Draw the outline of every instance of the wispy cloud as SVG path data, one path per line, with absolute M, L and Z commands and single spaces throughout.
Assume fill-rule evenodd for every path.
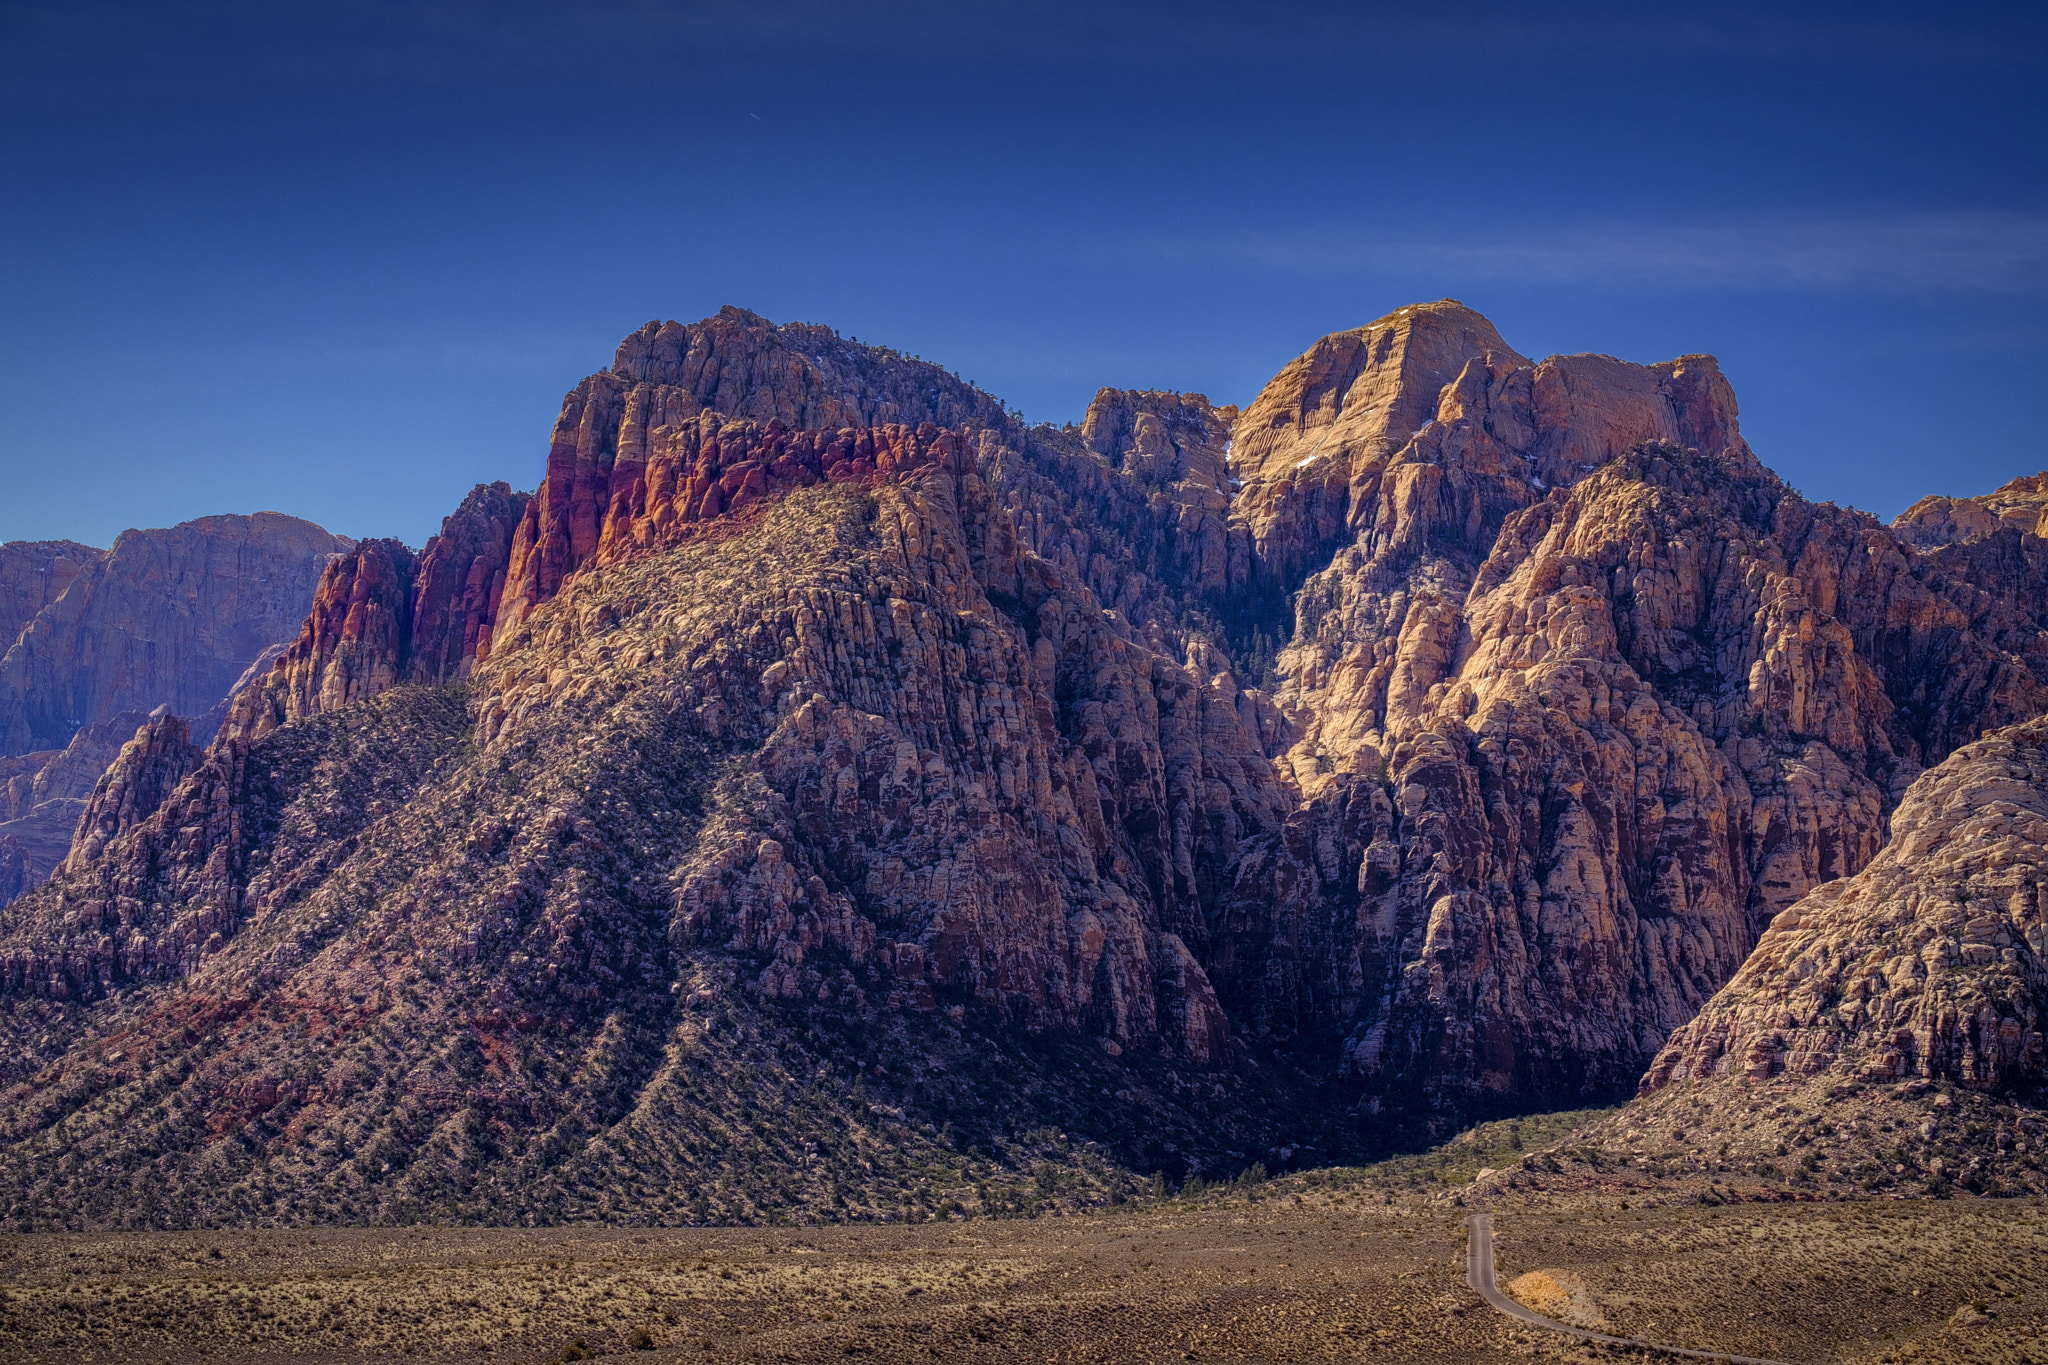
M 1861 219 L 1755 218 L 1709 223 L 1600 223 L 1482 234 L 1385 234 L 1372 230 L 1251 231 L 1158 239 L 1109 248 L 1109 254 L 1194 268 L 1226 266 L 1302 275 L 1405 277 L 1609 285 L 1672 290 L 1983 292 L 2038 291 L 2048 287 L 2048 216 L 2006 213 L 1961 213 Z

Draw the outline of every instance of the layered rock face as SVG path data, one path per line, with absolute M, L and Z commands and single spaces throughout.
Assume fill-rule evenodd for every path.
M 56 600 L 82 572 L 104 557 L 105 552 L 69 541 L 11 542 L 0 545 L 0 643 L 10 647 L 27 624 L 46 607 Z
M 273 513 L 204 518 L 167 529 L 124 532 L 110 551 L 79 568 L 61 592 L 47 598 L 0 660 L 0 754 L 63 748 L 79 728 L 167 704 L 180 715 L 204 716 L 266 647 L 293 638 L 328 559 L 353 545 L 307 522 Z M 47 578 L 71 571 L 53 564 Z
M 1868 866 L 1909 783 L 1983 730 L 2048 711 L 2041 538 L 2013 529 L 1924 551 L 1863 515 L 1805 502 L 1755 460 L 1713 360 L 1523 359 L 1478 314 L 1446 300 L 1317 343 L 1239 416 L 1196 395 L 1103 390 L 1078 428 L 1027 427 L 938 367 L 740 312 L 644 328 L 566 398 L 536 494 L 480 487 L 424 550 L 366 541 L 326 566 L 298 636 L 237 698 L 203 754 L 164 720 L 137 735 L 91 798 L 77 851 L 53 883 L 0 912 L 0 991 L 25 1047 L 0 1073 L 1 1174 L 15 1203 L 61 1218 L 138 1181 L 214 1218 L 273 1208 L 305 1216 L 586 1216 L 589 1190 L 630 1191 L 647 1217 L 758 1217 L 777 1200 L 821 1217 L 874 1197 L 875 1148 L 827 1136 L 897 1122 L 914 1147 L 950 1124 L 993 1151 L 1049 1124 L 1106 1142 L 1139 1168 L 1232 1169 L 1280 1148 L 1349 1153 L 1478 1108 L 1614 1093 L 1734 975 L 1767 923 L 1816 886 Z M 819 1118 L 812 1152 L 786 1151 L 760 1086 Z M 233 1131 L 235 1154 L 165 1174 L 158 1153 L 197 1151 Z M 762 1144 L 741 1181 L 717 1153 Z
M 1776 917 L 1739 973 L 1701 1014 L 1674 1032 L 1641 1084 L 1645 1094 L 1689 1080 L 1732 1076 L 1759 1083 L 1781 1074 L 1804 1078 L 1827 1072 L 1859 1080 L 1933 1079 L 1994 1093 L 2032 1093 L 2048 1080 L 2048 720 L 2042 719 L 1999 730 L 1964 747 L 1913 783 L 1892 819 L 1891 837 L 1879 855 L 1857 874 L 1825 884 Z

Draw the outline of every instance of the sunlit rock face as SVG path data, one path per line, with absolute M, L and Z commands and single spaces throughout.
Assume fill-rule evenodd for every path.
M 2048 874 L 2048 718 L 1994 731 L 1959 750 L 1913 783 L 1893 816 L 1890 838 L 1877 858 L 1855 875 L 1821 886 L 1775 918 L 1730 986 L 1668 1040 L 1641 1085 L 1646 1094 L 1686 1080 L 1804 1078 L 1833 1073 L 1849 1081 L 1939 1080 L 1994 1093 L 2035 1094 L 2048 1080 L 2048 914 L 2042 889 Z
M 569 1216 L 568 1183 L 627 1168 L 706 1178 L 704 1058 L 746 1029 L 769 1050 L 733 1071 L 850 1105 L 880 1089 L 903 1122 L 1097 1135 L 1127 1161 L 1187 1169 L 1298 1149 L 1363 1152 L 1398 1124 L 1622 1089 L 1734 974 L 1785 907 L 1870 865 L 1913 778 L 1986 730 L 2048 711 L 2039 538 L 2013 526 L 1924 548 L 1861 514 L 1806 502 L 1756 460 L 1713 359 L 1523 358 L 1476 312 L 1444 300 L 1315 343 L 1240 413 L 1195 394 L 1103 389 L 1078 427 L 1030 426 L 938 366 L 731 308 L 699 324 L 648 324 L 566 398 L 535 493 L 481 486 L 423 549 L 367 540 L 326 563 L 291 645 L 238 693 L 203 751 L 160 718 L 121 750 L 53 883 L 0 912 L 0 992 L 41 1023 L 2 1100 L 22 1201 L 59 1211 L 83 1197 L 48 1172 L 64 1143 L 46 1098 L 122 1029 L 124 1057 L 180 1057 L 175 1107 L 110 1082 L 79 1102 L 106 1119 L 94 1160 L 120 1169 L 224 1131 L 292 1131 L 338 1155 L 344 1134 L 403 1128 L 441 1160 L 316 1158 L 285 1172 L 258 1142 L 232 1160 L 341 1208 Z M 763 1149 L 792 1190 L 872 1176 Z M 1079 1051 L 1019 1061 L 1002 1038 Z

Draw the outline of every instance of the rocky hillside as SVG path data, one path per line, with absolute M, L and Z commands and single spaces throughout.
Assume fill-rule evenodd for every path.
M 1899 805 L 1883 851 L 1857 874 L 1824 884 L 1776 916 L 1735 978 L 1665 1043 L 1627 1108 L 1485 1182 L 1489 1197 L 1516 1189 L 1680 1184 L 1731 1198 L 1795 1191 L 2015 1194 L 2048 1192 L 2048 927 L 2048 717 L 1998 730 L 1960 749 L 1914 782 Z
M 1614 1093 L 1735 974 L 1767 923 L 1816 886 L 1869 865 L 1911 780 L 1986 729 L 2048 712 L 2041 540 L 2015 526 L 1927 551 L 1863 515 L 1805 501 L 1763 467 L 1740 437 L 1732 391 L 1707 356 L 1642 367 L 1599 355 L 1525 360 L 1473 311 L 1445 300 L 1320 341 L 1239 414 L 1194 395 L 1104 389 L 1077 428 L 1030 427 L 937 366 L 731 309 L 695 325 L 649 324 L 567 397 L 534 495 L 480 487 L 424 550 L 366 541 L 326 567 L 296 641 L 237 697 L 203 753 L 163 720 L 137 735 L 91 797 L 79 847 L 52 884 L 0 912 L 0 1002 L 17 1049 L 0 1067 L 0 1187 L 29 1221 L 405 1217 L 821 1218 L 1015 1202 L 1015 1176 L 1112 1196 L 1121 1169 L 1218 1172 L 1378 1149 L 1472 1112 Z

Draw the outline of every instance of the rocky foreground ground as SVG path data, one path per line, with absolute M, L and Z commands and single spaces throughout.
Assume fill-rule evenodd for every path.
M 1286 1362 L 1672 1359 L 1567 1340 L 1491 1312 L 1464 1283 L 1464 1217 L 1483 1203 L 1486 1167 L 1512 1165 L 1597 1133 L 1608 1116 L 1583 1112 L 1484 1125 L 1429 1153 L 1380 1164 L 1175 1192 L 1057 1216 L 823 1227 L 470 1229 L 406 1227 L 8 1236 L 0 1241 L 0 1339 L 20 1362 L 345 1361 L 556 1362 L 616 1355 L 647 1361 Z M 1825 1199 L 1783 1180 L 1752 1183 L 1735 1202 L 1705 1203 L 1685 1186 L 1590 1182 L 1493 1204 L 1501 1283 L 1541 1311 L 1618 1335 L 1798 1362 L 2040 1361 L 2048 1354 L 2048 1204 L 2038 1199 Z

